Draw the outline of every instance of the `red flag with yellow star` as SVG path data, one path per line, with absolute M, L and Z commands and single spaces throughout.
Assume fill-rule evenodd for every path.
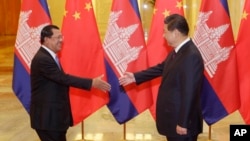
M 60 60 L 62 65 L 65 72 L 78 76 L 92 78 L 105 74 L 104 58 L 103 50 L 97 27 L 94 13 L 91 0 L 66 0 L 65 16 L 63 20 L 62 31 L 64 38 L 64 42 L 60 56 Z M 103 106 L 108 102 L 108 95 L 101 91 L 96 89 L 92 89 L 91 91 L 87 91 L 75 88 L 70 88 L 70 98 L 71 106 L 73 117 L 74 124 L 79 123 L 92 113 L 94 112 Z
M 164 20 L 165 17 L 175 13 L 183 15 L 184 14 L 183 9 L 182 0 L 167 0 L 169 1 L 163 0 L 157 0 L 155 4 L 154 13 L 148 39 L 147 46 L 148 58 L 148 62 L 149 66 L 152 66 L 162 62 L 166 57 L 171 49 L 172 48 L 168 46 L 166 41 L 163 36 Z M 160 84 L 161 78 L 158 78 L 151 81 L 152 86 L 151 87 L 154 102 L 150 109 L 151 113 L 155 120 L 155 115 L 156 101 L 158 90 Z
M 250 124 L 250 113 L 249 109 L 250 105 L 249 100 L 250 102 L 250 86 L 249 88 L 250 80 L 250 65 L 248 61 L 250 58 L 250 50 L 249 46 L 250 42 L 249 37 L 250 36 L 249 32 L 245 32 L 248 31 L 250 31 L 250 26 L 249 28 L 250 20 L 250 1 L 248 0 L 246 0 L 242 18 L 240 28 L 239 27 L 238 39 L 236 43 L 236 50 L 238 70 L 239 81 L 240 91 L 240 97 L 241 103 L 239 111 L 243 118 L 246 124 Z

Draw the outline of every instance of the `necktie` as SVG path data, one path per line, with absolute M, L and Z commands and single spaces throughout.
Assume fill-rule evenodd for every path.
M 172 56 L 172 60 L 176 57 L 176 53 L 177 52 L 173 51 Z
M 59 68 L 60 69 L 61 69 L 59 60 L 57 56 L 55 56 L 55 60 Z

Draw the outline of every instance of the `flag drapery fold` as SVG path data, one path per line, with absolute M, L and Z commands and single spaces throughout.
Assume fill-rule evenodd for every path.
M 227 1 L 225 0 L 202 0 L 195 31 L 193 38 L 194 41 L 201 53 L 204 61 L 205 71 L 205 76 L 203 88 L 202 93 L 202 102 L 203 113 L 204 119 L 208 125 L 210 125 L 218 121 L 239 108 L 240 101 L 239 100 L 239 93 L 236 58 L 236 50 L 228 8 Z
M 36 53 L 40 47 L 40 33 L 43 27 L 51 23 L 50 16 L 48 9 L 47 2 L 46 0 L 22 0 L 20 13 L 17 33 L 14 51 L 14 65 L 13 74 L 12 87 L 15 94 L 22 104 L 27 112 L 29 112 L 30 108 L 31 91 L 30 82 L 30 67 L 31 61 Z
M 104 54 L 95 18 L 92 2 L 91 0 L 66 0 L 65 13 L 62 25 L 62 31 L 64 38 L 63 45 L 62 49 L 60 53 L 60 61 L 62 65 L 65 72 L 71 74 L 81 77 L 93 78 L 100 76 L 104 73 L 104 80 L 106 80 L 105 71 L 104 58 Z M 74 125 L 82 121 L 94 112 L 102 107 L 106 105 L 109 99 L 109 95 L 99 90 L 91 88 L 91 91 L 81 90 L 81 89 L 70 87 L 70 100 L 72 113 L 73 117 L 73 121 Z
M 240 106 L 239 111 L 243 118 L 246 124 L 250 124 L 250 113 L 249 109 L 250 105 L 250 86 L 249 88 L 250 80 L 250 66 L 248 61 L 250 58 L 250 47 L 249 49 L 250 42 L 249 38 L 250 36 L 250 32 L 249 34 L 250 28 L 250 2 L 249 0 L 246 0 L 245 3 L 244 8 L 242 12 L 241 23 L 239 29 L 238 36 L 236 44 L 237 60 L 237 64 L 239 80 L 240 95 L 240 99 L 241 103 Z
M 112 86 L 110 93 L 110 100 L 107 105 L 117 122 L 121 124 L 126 122 L 139 114 L 147 109 L 151 106 L 152 102 L 151 94 L 149 90 L 149 83 L 144 84 L 136 86 L 132 85 L 124 87 L 120 86 L 118 80 L 119 77 L 122 76 L 125 71 L 135 72 L 146 68 L 147 64 L 146 48 L 143 33 L 137 2 L 136 0 L 113 0 L 112 6 L 107 29 L 103 43 L 103 47 L 105 52 L 106 68 L 107 73 L 108 81 Z

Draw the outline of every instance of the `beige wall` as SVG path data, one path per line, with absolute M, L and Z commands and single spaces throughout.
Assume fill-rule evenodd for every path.
M 18 22 L 20 9 L 20 0 L 0 0 L 0 36 L 3 35 L 14 35 L 16 34 Z

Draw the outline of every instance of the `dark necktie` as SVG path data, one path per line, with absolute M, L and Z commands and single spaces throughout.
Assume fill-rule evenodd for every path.
M 177 53 L 174 51 L 173 50 L 172 56 L 172 60 L 175 58 Z

